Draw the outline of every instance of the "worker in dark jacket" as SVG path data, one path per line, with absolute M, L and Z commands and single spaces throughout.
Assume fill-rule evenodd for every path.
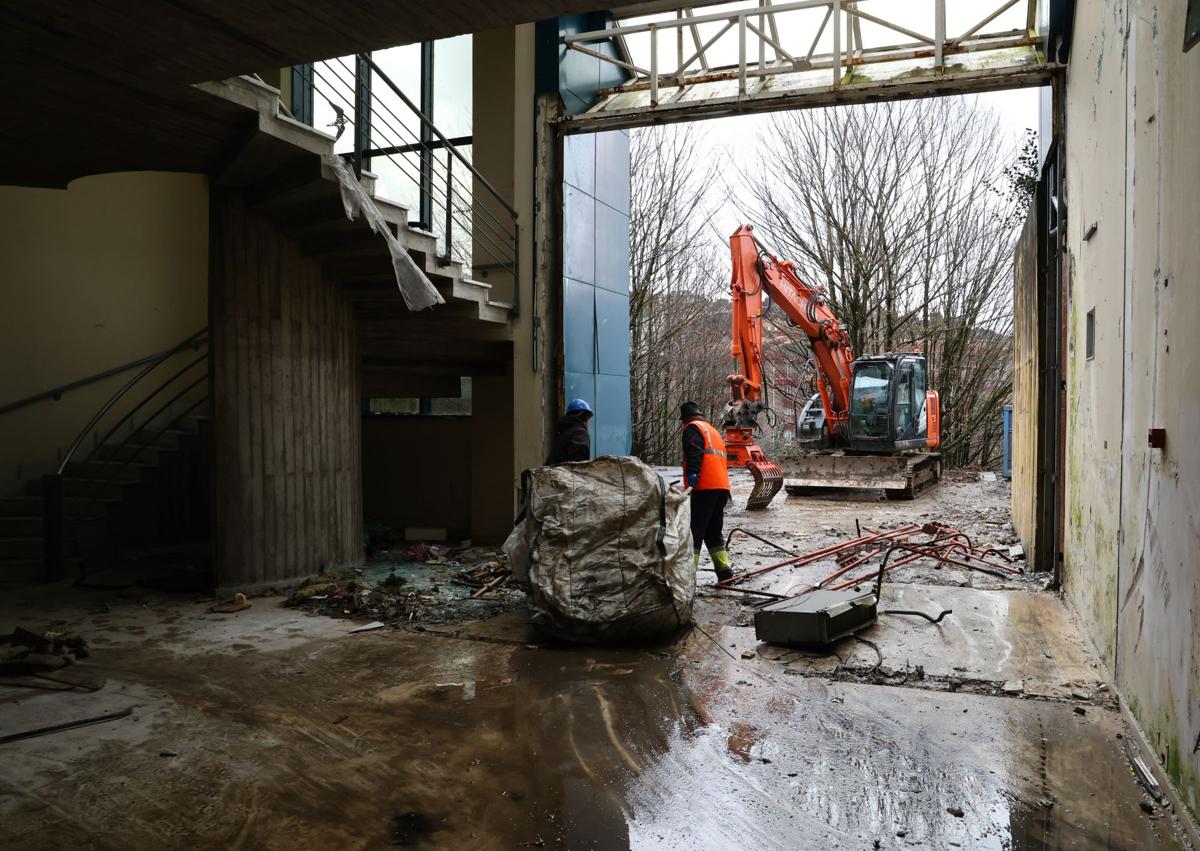
M 584 399 L 574 399 L 568 403 L 565 414 L 557 421 L 550 451 L 545 463 L 549 466 L 570 462 L 590 460 L 591 454 L 591 442 L 588 426 L 594 412 Z
M 724 582 L 734 576 L 723 536 L 723 515 L 725 506 L 730 498 L 730 487 L 726 461 L 726 450 L 720 432 L 703 418 L 696 402 L 688 401 L 680 407 L 680 419 L 684 423 L 682 431 L 684 483 L 690 488 L 691 516 L 695 564 L 698 569 L 702 544 L 706 546 L 713 561 L 718 582 Z

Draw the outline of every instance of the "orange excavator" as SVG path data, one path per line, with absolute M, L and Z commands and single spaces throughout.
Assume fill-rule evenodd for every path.
M 941 478 L 941 460 L 935 451 L 940 442 L 940 413 L 938 392 L 927 387 L 926 359 L 920 353 L 904 352 L 854 358 L 847 333 L 830 308 L 822 288 L 810 286 L 799 277 L 792 262 L 778 259 L 757 242 L 750 225 L 741 225 L 730 238 L 732 261 L 732 353 L 741 371 L 729 376 L 730 398 L 722 423 L 729 467 L 745 467 L 754 475 L 755 485 L 746 508 L 765 509 L 785 483 L 789 494 L 810 493 L 813 489 L 846 488 L 883 489 L 890 499 L 909 499 Z M 797 441 L 804 449 L 775 463 L 767 458 L 755 439 L 759 415 L 768 410 L 763 363 L 762 321 L 765 294 L 807 336 L 818 372 L 818 392 L 808 400 L 797 423 Z

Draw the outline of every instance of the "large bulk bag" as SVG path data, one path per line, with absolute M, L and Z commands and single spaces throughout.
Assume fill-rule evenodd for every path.
M 690 504 L 685 494 L 670 485 L 650 467 L 633 457 L 605 456 L 594 460 L 533 469 L 526 474 L 526 515 L 504 545 L 515 576 L 528 579 L 533 624 L 556 638 L 585 643 L 615 642 L 670 634 L 690 622 L 695 589 L 695 573 L 690 536 Z

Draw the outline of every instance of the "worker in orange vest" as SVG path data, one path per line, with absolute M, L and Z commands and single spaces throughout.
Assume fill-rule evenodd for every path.
M 724 442 L 720 432 L 703 418 L 697 403 L 688 400 L 681 407 L 684 482 L 690 490 L 691 516 L 695 564 L 698 570 L 702 543 L 707 547 L 713 562 L 718 582 L 724 582 L 732 578 L 733 572 L 723 536 L 723 515 L 725 506 L 731 497 Z

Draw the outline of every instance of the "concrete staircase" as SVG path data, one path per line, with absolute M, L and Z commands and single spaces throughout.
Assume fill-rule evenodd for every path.
M 298 241 L 307 254 L 320 258 L 326 277 L 351 294 L 376 298 L 392 290 L 399 297 L 383 238 L 371 232 L 365 221 L 346 219 L 336 176 L 322 158 L 334 152 L 334 137 L 295 120 L 281 111 L 279 91 L 253 77 L 241 77 L 196 85 L 200 90 L 245 107 L 251 120 L 244 139 L 215 179 L 218 186 L 244 191 L 248 205 Z M 508 324 L 513 304 L 493 298 L 491 285 L 466 277 L 461 263 L 440 257 L 437 235 L 410 226 L 408 209 L 375 196 L 376 177 L 364 172 L 360 182 L 375 201 L 393 233 L 447 302 L 433 311 L 449 310 L 455 317 L 496 324 Z

